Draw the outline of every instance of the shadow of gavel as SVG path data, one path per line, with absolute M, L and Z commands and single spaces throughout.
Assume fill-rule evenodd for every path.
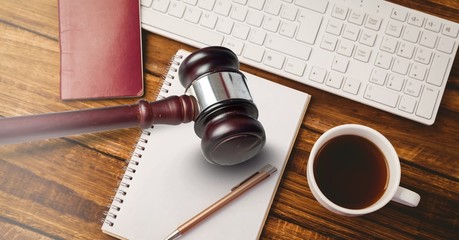
M 139 127 L 144 129 L 156 124 L 164 124 L 175 125 L 195 121 L 194 128 L 195 132 L 201 139 L 201 149 L 204 156 L 209 162 L 219 165 L 234 165 L 250 159 L 258 153 L 264 145 L 266 140 L 265 132 L 261 124 L 258 120 L 258 110 L 253 101 L 246 83 L 246 78 L 239 70 L 239 63 L 236 55 L 228 49 L 221 47 L 207 47 L 192 53 L 181 64 L 178 71 L 180 82 L 185 87 L 187 95 L 173 96 L 154 102 L 140 100 L 137 104 L 62 112 L 25 116 L 0 118 L 0 144 L 8 144 L 94 132 L 123 128 Z

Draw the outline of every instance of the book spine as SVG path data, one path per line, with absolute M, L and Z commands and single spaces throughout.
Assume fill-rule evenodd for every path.
M 113 201 L 108 207 L 108 211 L 104 212 L 105 217 L 102 221 L 102 224 L 106 226 L 112 227 L 116 224 L 116 220 L 126 198 L 128 197 L 129 189 L 134 182 L 136 172 L 141 168 L 143 155 L 148 145 L 149 137 L 152 135 L 153 125 L 150 128 L 143 130 L 136 144 L 126 167 L 125 168 L 124 174 L 119 183 L 114 195 L 111 200 Z M 179 84 L 175 79 L 177 75 L 178 68 L 184 56 L 178 53 L 172 57 L 167 69 L 168 69 L 163 76 L 163 83 L 156 100 L 160 100 L 166 98 L 169 94 L 169 90 L 173 84 Z

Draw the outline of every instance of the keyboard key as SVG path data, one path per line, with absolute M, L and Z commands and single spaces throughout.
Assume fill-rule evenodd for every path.
M 325 13 L 326 10 L 328 5 L 328 1 L 324 0 L 319 1 L 315 0 L 295 0 L 295 5 L 309 9 L 320 13 Z
M 420 45 L 430 48 L 434 48 L 437 40 L 437 36 L 433 33 L 426 31 L 424 32 L 423 33 L 420 41 Z
M 405 93 L 415 97 L 419 96 L 420 90 L 421 92 L 422 85 L 419 81 L 410 79 L 407 82 L 406 86 L 404 91 Z
M 420 32 L 419 28 L 418 28 L 411 26 L 407 26 L 405 29 L 403 36 L 403 39 L 413 43 L 417 43 L 419 36 Z
M 427 70 L 428 70 L 426 65 L 421 64 L 417 63 L 413 63 L 411 68 L 409 76 L 415 79 L 422 81 L 424 80 Z
M 361 37 L 359 42 L 363 44 L 371 47 L 374 46 L 376 39 L 376 33 L 372 31 L 365 31 L 365 29 L 362 33 Z
M 230 49 L 237 55 L 241 55 L 244 45 L 245 44 L 241 41 L 230 37 L 227 37 L 223 45 L 225 47 Z
M 287 5 L 287 3 L 282 10 L 281 17 L 288 20 L 293 21 L 295 20 L 298 13 L 298 9 L 295 7 L 291 5 Z M 255 0 L 254 2 L 256 2 Z
M 419 47 L 416 52 L 414 59 L 416 61 L 425 64 L 429 64 L 432 55 L 432 51 L 429 50 L 424 48 Z
M 372 49 L 362 46 L 357 46 L 357 47 L 356 51 L 354 55 L 354 59 L 364 62 L 368 62 L 372 51 L 370 50 Z
M 167 12 L 168 7 L 170 3 L 169 0 L 158 0 L 154 2 L 152 7 L 153 9 L 164 13 Z
M 330 73 L 326 82 L 326 85 L 334 88 L 339 89 L 341 88 L 341 85 L 343 81 L 343 76 L 334 72 L 330 72 Z
M 264 20 L 263 28 L 269 31 L 273 32 L 277 32 L 278 29 L 280 24 L 280 20 L 277 18 L 272 16 L 268 16 L 266 17 L 265 18 L 265 22 Z
M 429 119 L 432 117 L 433 111 L 436 105 L 438 94 L 438 90 L 432 87 L 428 86 L 426 86 L 421 96 L 418 108 L 417 107 L 416 115 L 417 115 L 424 118 Z
M 249 1 L 248 4 L 249 7 L 252 8 L 259 10 L 262 10 L 263 6 L 264 6 L 265 2 L 264 0 L 256 0 L 254 1 Z
M 294 41 L 290 40 L 274 35 L 269 35 L 266 42 L 266 47 L 273 50 L 278 51 L 285 54 L 307 61 L 309 58 L 311 52 L 311 48 L 307 46 Z
M 175 31 L 176 26 L 181 26 L 183 27 L 180 32 L 180 36 L 194 41 L 205 46 L 210 46 L 221 45 L 223 41 L 223 37 L 219 34 L 203 28 L 169 16 L 165 15 L 152 14 L 151 12 L 142 8 L 142 17 L 144 24 L 160 29 L 164 31 L 169 32 L 173 31 L 174 35 L 179 32 Z M 148 22 L 148 24 L 145 23 Z
M 440 29 L 442 24 L 439 22 L 435 20 L 431 19 L 427 19 L 426 26 L 425 24 L 425 29 L 430 30 L 428 31 L 436 32 L 436 33 L 440 32 Z
M 264 18 L 264 16 L 261 12 L 255 11 L 249 11 L 247 15 L 247 18 L 246 22 L 250 25 L 257 27 L 260 27 Z
M 152 0 L 141 0 L 141 5 L 146 7 L 150 7 L 152 2 Z
M 334 7 L 331 15 L 336 18 L 337 18 L 341 20 L 345 20 L 347 16 L 348 10 L 348 8 L 342 5 L 336 4 Z
M 213 9 L 215 2 L 215 0 L 200 0 L 198 6 L 203 9 L 210 11 Z
M 437 86 L 441 86 L 445 77 L 445 75 L 450 59 L 448 56 L 438 53 L 437 52 L 433 58 L 431 67 L 429 73 L 427 77 L 426 82 Z
M 357 80 L 352 78 L 347 78 L 343 87 L 343 91 L 356 95 L 358 92 L 360 88 L 360 81 Z
M 310 73 L 309 78 L 311 80 L 319 83 L 323 83 L 324 80 L 327 72 L 323 69 L 319 67 L 313 67 Z
M 279 1 L 272 1 L 272 0 L 268 2 L 265 8 L 265 12 L 276 16 L 279 15 L 282 5 L 283 4 Z
M 352 41 L 356 41 L 358 38 L 360 32 L 360 28 L 357 27 L 357 26 L 350 24 L 348 24 L 345 28 L 344 32 L 343 33 L 343 38 L 345 38 Z
M 395 53 L 395 52 L 398 42 L 396 39 L 391 37 L 385 36 L 382 41 L 381 44 L 380 49 L 386 52 L 391 53 Z
M 283 64 L 285 60 L 285 57 L 282 55 L 276 53 L 270 52 L 266 52 L 266 56 L 264 62 L 264 64 L 278 69 L 282 69 Z
M 392 70 L 393 71 L 400 74 L 405 75 L 408 73 L 408 69 L 410 65 L 410 61 L 406 59 L 402 58 L 396 57 L 393 65 Z
M 338 39 L 337 38 L 330 35 L 324 35 L 324 36 L 321 43 L 320 47 L 327 50 L 332 51 L 334 51 L 336 47 Z
M 202 12 L 200 10 L 192 8 L 187 8 L 185 11 L 184 19 L 192 23 L 198 23 Z
M 299 17 L 300 26 L 298 30 L 297 39 L 302 42 L 304 42 L 310 44 L 314 44 L 322 21 L 322 16 L 318 15 L 314 13 L 310 13 L 306 11 L 302 11 Z
M 397 54 L 399 56 L 409 59 L 411 59 L 413 55 L 415 47 L 413 46 L 415 45 L 406 42 L 402 42 L 399 47 Z
M 407 16 L 407 12 L 404 10 L 398 8 L 394 8 L 392 11 L 391 16 L 391 18 L 399 21 L 403 22 L 405 21 Z
M 250 29 L 250 27 L 244 24 L 235 24 L 233 30 L 232 34 L 233 36 L 242 40 L 243 40 L 247 39 Z
M 204 13 L 202 16 L 201 21 L 200 21 L 202 26 L 206 27 L 210 29 L 211 29 L 215 28 L 217 21 L 217 17 L 214 15 L 208 13 Z
M 243 22 L 246 18 L 248 12 L 247 8 L 246 8 L 242 6 L 235 5 L 234 7 L 233 5 L 233 10 L 231 12 L 231 18 L 235 20 Z
M 386 71 L 379 69 L 375 68 L 375 70 L 374 68 L 370 77 L 369 81 L 376 84 L 381 85 L 381 86 L 385 84 L 386 79 L 387 75 Z
M 400 91 L 401 91 L 405 80 L 404 78 L 398 75 L 394 74 L 390 74 L 389 78 L 388 79 L 387 87 L 393 90 Z
M 348 19 L 349 22 L 360 26 L 361 25 L 363 24 L 363 21 L 365 17 L 365 13 L 361 11 L 353 9 L 350 14 L 349 18 Z
M 413 113 L 414 109 L 416 105 L 416 99 L 408 96 L 402 96 L 400 102 L 399 109 L 408 113 Z
M 374 15 L 369 15 L 365 23 L 365 27 L 372 30 L 378 31 L 380 27 L 382 22 L 382 18 L 378 16 Z
M 227 34 L 230 34 L 233 28 L 234 22 L 229 19 L 221 18 L 217 21 L 217 25 L 216 27 L 217 31 Z
M 264 54 L 264 49 L 258 46 L 251 44 L 247 44 L 246 47 L 244 54 L 244 58 L 245 57 L 252 60 L 257 62 L 261 62 Z
M 215 13 L 220 14 L 218 15 L 228 16 L 230 12 L 231 7 L 231 3 L 227 0 L 217 0 L 216 4 L 215 5 L 215 10 L 214 8 Z
M 382 52 L 381 52 L 377 54 L 375 61 L 375 66 L 377 66 L 384 69 L 389 69 L 390 66 L 392 61 L 392 56 L 389 54 Z
M 334 35 L 339 36 L 343 27 L 343 23 L 339 21 L 332 19 L 330 19 L 327 25 L 326 32 L 327 32 Z
M 168 12 L 170 15 L 178 18 L 182 18 L 184 14 L 186 8 L 185 5 L 182 4 L 177 2 L 175 2 L 171 4 Z
M 296 29 L 296 25 L 294 23 L 288 22 L 282 22 L 279 32 L 280 34 L 289 38 L 292 38 L 294 36 Z
M 376 86 L 377 85 L 368 84 L 368 85 L 364 94 L 364 98 L 383 104 L 390 107 L 395 108 L 398 101 L 398 99 L 399 95 L 395 92 L 385 88 Z
M 263 45 L 267 34 L 263 31 L 259 29 L 252 29 L 251 33 L 250 38 L 249 37 L 250 42 L 260 45 Z
M 437 47 L 437 51 L 438 50 L 445 53 L 451 54 L 454 48 L 455 44 L 454 40 L 448 37 L 440 37 L 439 42 Z
M 454 25 L 446 24 L 444 28 L 443 29 L 442 34 L 443 34 L 450 37 L 455 38 L 458 36 L 459 28 L 459 26 L 458 25 Z
M 342 73 L 344 73 L 348 70 L 347 69 L 349 63 L 349 59 L 345 57 L 339 56 L 335 56 L 331 67 L 332 69 Z
M 353 43 L 348 41 L 342 40 L 339 44 L 338 48 L 337 49 L 337 53 L 348 57 L 351 57 L 352 54 L 354 49 L 354 45 Z
M 303 76 L 306 65 L 303 61 L 295 60 L 297 59 L 288 58 L 285 66 L 285 70 L 286 72 L 294 74 L 301 77 L 302 76 Z
M 385 33 L 391 36 L 398 37 L 396 38 L 400 37 L 403 28 L 403 24 L 399 23 L 401 22 L 394 21 L 390 21 L 387 26 L 386 29 Z
M 409 17 L 408 20 L 408 24 L 413 25 L 419 27 L 423 26 L 424 18 L 420 13 L 414 12 L 412 12 Z

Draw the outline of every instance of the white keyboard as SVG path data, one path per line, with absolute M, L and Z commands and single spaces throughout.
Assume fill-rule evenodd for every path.
M 228 47 L 238 55 L 241 62 L 316 88 L 425 124 L 430 125 L 434 123 L 459 43 L 459 24 L 388 2 L 377 0 L 244 0 L 141 0 L 142 28 L 199 48 L 218 45 Z

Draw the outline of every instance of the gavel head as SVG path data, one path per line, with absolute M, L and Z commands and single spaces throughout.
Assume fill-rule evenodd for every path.
M 186 88 L 187 94 L 193 95 L 197 100 L 200 112 L 195 120 L 194 130 L 201 139 L 201 146 L 203 154 L 209 162 L 219 165 L 232 165 L 240 163 L 252 158 L 262 149 L 266 141 L 265 131 L 258 119 L 258 110 L 253 101 L 246 83 L 246 78 L 239 70 L 239 62 L 236 55 L 229 49 L 222 47 L 208 47 L 197 51 L 188 56 L 181 64 L 178 71 L 181 84 Z

